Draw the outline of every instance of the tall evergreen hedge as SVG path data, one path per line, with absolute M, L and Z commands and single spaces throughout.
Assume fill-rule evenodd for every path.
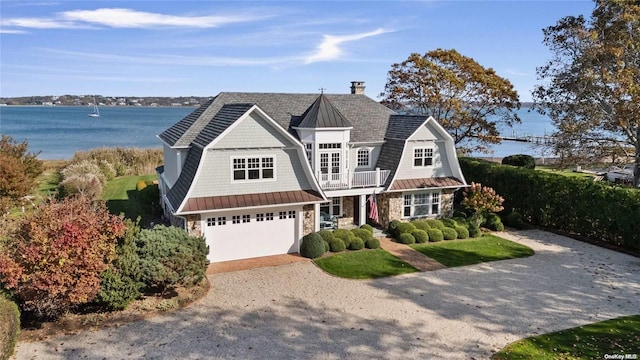
M 620 246 L 635 251 L 640 251 L 640 190 L 613 186 L 588 179 L 569 177 L 551 173 L 501 165 L 478 159 L 461 157 L 460 162 L 466 181 L 480 183 L 492 187 L 499 194 L 505 198 L 504 207 L 507 213 L 516 211 L 523 215 L 524 219 L 534 224 L 552 228 Z

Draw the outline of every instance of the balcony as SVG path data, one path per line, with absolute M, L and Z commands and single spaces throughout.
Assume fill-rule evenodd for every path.
M 344 173 L 338 173 L 326 174 L 318 173 L 317 178 L 322 189 L 325 190 L 341 190 L 358 188 L 377 187 L 382 186 L 386 181 L 390 174 L 390 170 L 383 170 L 377 169 L 374 171 L 351 171 Z

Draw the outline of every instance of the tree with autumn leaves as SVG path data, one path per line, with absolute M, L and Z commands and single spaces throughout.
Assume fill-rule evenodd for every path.
M 438 49 L 423 54 L 413 53 L 404 62 L 393 64 L 389 72 L 385 89 L 380 95 L 383 99 L 382 104 L 399 111 L 422 115 L 432 116 L 451 134 L 458 148 L 464 146 L 471 150 L 486 150 L 488 145 L 501 142 L 498 123 L 509 125 L 521 122 L 516 112 L 520 107 L 519 97 L 513 86 L 508 80 L 501 77 L 491 68 L 485 68 L 472 58 L 464 56 L 452 49 L 448 50 Z
M 39 153 L 35 153 L 28 151 L 28 143 L 25 141 L 20 143 L 16 141 L 11 137 L 3 134 L 0 140 L 0 215 L 6 213 L 10 208 L 18 203 L 19 199 L 29 194 L 35 186 L 37 177 L 42 173 L 43 169 L 42 161 L 36 158 Z
M 81 197 L 71 197 L 59 201 L 52 199 L 45 203 L 38 204 L 32 212 L 21 217 L 19 230 L 12 237 L 0 254 L 0 282 L 20 299 L 22 309 L 30 312 L 39 317 L 55 317 L 77 306 L 92 301 L 100 290 L 101 280 L 101 273 L 108 269 L 116 254 L 116 240 L 125 234 L 126 227 L 121 217 L 109 214 L 103 202 L 94 202 Z
M 640 185 L 640 2 L 623 0 L 596 0 L 590 19 L 586 19 L 582 16 L 568 16 L 561 19 L 554 25 L 544 29 L 544 42 L 554 55 L 549 62 L 538 69 L 538 78 L 543 81 L 532 93 L 539 111 L 549 116 L 556 127 L 554 148 L 557 152 L 566 158 L 577 159 L 595 157 L 599 160 L 609 157 L 613 158 L 622 153 L 634 160 L 634 185 Z

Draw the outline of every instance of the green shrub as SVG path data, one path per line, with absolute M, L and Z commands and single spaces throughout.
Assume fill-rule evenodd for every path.
M 417 220 L 410 222 L 418 229 L 426 231 L 431 228 L 426 221 L 422 220 Z
M 471 226 L 469 229 L 469 237 L 474 238 L 476 238 L 482 236 L 482 232 L 479 226 Z
M 141 280 L 145 285 L 146 290 L 163 292 L 178 285 L 190 286 L 200 283 L 204 278 L 208 263 L 207 258 L 209 250 L 204 238 L 189 235 L 186 231 L 179 228 L 159 225 L 151 229 L 141 230 L 136 243 L 140 260 Z M 321 250 L 325 247 L 320 242 Z
M 106 160 L 100 160 L 98 163 L 98 168 L 99 166 L 100 170 L 107 180 L 108 181 L 113 180 L 116 176 L 117 175 L 116 171 L 114 167 L 111 163 Z
M 445 226 L 442 222 L 441 220 L 435 219 L 428 219 L 426 220 L 425 220 L 430 227 L 431 228 L 439 229 L 441 230 L 445 228 Z
M 415 242 L 418 243 L 424 243 L 428 242 L 429 238 L 427 232 L 423 230 L 419 229 L 416 229 L 411 232 L 411 235 L 415 238 Z
M 125 309 L 132 301 L 139 297 L 141 290 L 144 285 L 141 281 L 141 277 L 140 260 L 137 253 L 136 240 L 140 232 L 140 228 L 138 224 L 126 218 L 125 222 L 127 229 L 124 236 L 118 240 L 116 247 L 116 255 L 111 267 L 101 274 L 101 281 L 100 290 L 96 296 L 95 303 L 109 311 Z
M 448 227 L 445 227 L 442 231 L 444 239 L 447 240 L 453 240 L 457 238 L 458 236 L 456 230 Z
M 20 330 L 20 313 L 16 304 L 11 301 L 0 296 L 0 359 L 4 360 L 8 360 L 13 354 Z
M 526 168 L 527 169 L 535 169 L 535 160 L 532 156 L 524 154 L 517 154 L 515 155 L 510 155 L 502 159 L 502 164 L 509 165 Z
M 364 229 L 358 228 L 351 230 L 355 237 L 358 237 L 365 241 L 373 237 L 372 233 Z
M 521 214 L 518 212 L 514 211 L 504 217 L 504 221 L 503 223 L 508 226 L 518 229 L 525 229 L 526 225 L 523 219 Z
M 469 236 L 469 230 L 464 226 L 459 225 L 454 228 L 457 234 L 457 238 L 460 239 L 467 239 Z
M 454 228 L 458 225 L 456 221 L 450 218 L 446 218 L 441 220 L 445 227 Z
M 375 238 L 369 238 L 365 243 L 365 247 L 369 249 L 376 249 L 380 248 L 380 243 L 379 239 Z
M 333 252 L 341 252 L 345 250 L 346 248 L 345 244 L 341 239 L 336 237 L 332 237 L 329 241 L 330 251 Z
M 401 221 L 397 220 L 392 220 L 389 224 L 387 229 L 389 234 L 393 236 L 396 232 L 395 231 L 398 225 L 402 223 Z
M 504 230 L 504 226 L 500 218 L 497 214 L 493 213 L 488 213 L 485 221 L 484 226 L 489 229 L 495 231 L 502 231 Z
M 372 226 L 368 224 L 363 224 L 363 225 L 359 227 L 362 229 L 364 229 L 368 231 L 373 235 L 374 231 Z
M 442 230 L 436 228 L 432 228 L 427 231 L 427 233 L 429 237 L 429 241 L 431 242 L 435 242 L 442 241 L 444 238 Z
M 411 245 L 409 244 L 414 244 L 416 241 L 414 237 L 414 236 L 409 233 L 403 233 L 399 235 L 398 241 L 401 243 Z
M 361 238 L 357 237 L 353 238 L 349 246 L 349 249 L 352 250 L 360 250 L 364 248 L 364 242 Z
M 303 238 L 300 247 L 300 254 L 301 256 L 313 259 L 317 258 L 323 255 L 325 251 L 324 241 L 322 237 L 318 234 L 314 232 L 306 235 Z
M 328 230 L 321 230 L 317 232 L 325 241 L 329 242 L 330 239 L 334 237 L 333 234 L 333 232 Z
M 324 246 L 325 251 L 324 249 L 325 254 L 327 252 L 329 252 L 330 248 L 329 243 L 327 241 L 323 240 Z
M 417 229 L 416 228 L 413 224 L 404 222 L 399 224 L 398 225 L 395 230 L 395 237 L 397 238 L 402 234 L 410 234 L 413 230 Z
M 342 240 L 347 248 L 348 248 L 352 240 L 355 236 L 351 231 L 344 229 L 337 229 L 333 231 L 333 236 L 338 238 Z

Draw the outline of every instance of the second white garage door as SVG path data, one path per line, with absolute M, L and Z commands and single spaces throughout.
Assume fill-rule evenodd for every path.
M 209 254 L 208 258 L 210 262 L 217 262 L 298 252 L 298 230 L 300 219 L 298 219 L 302 209 L 298 207 L 290 208 L 270 208 L 266 210 L 255 210 L 233 211 L 221 213 L 210 214 L 203 217 L 202 224 L 206 240 L 209 247 Z

